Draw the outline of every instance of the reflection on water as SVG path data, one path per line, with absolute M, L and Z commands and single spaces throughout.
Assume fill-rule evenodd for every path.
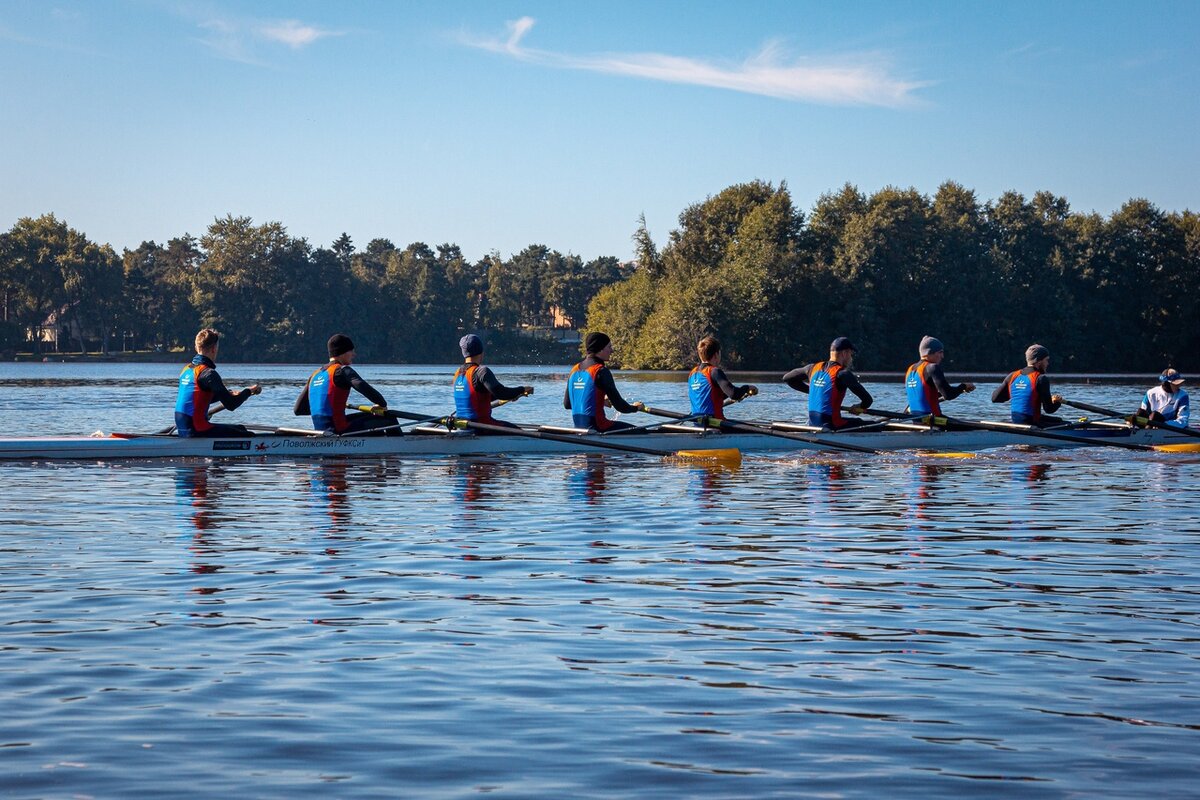
M 566 471 L 569 499 L 574 504 L 598 504 L 603 497 L 607 488 L 607 466 L 609 460 L 606 456 L 595 453 L 586 453 L 570 457 Z
M 1103 452 L 1052 453 L 1012 450 L 964 460 L 843 455 L 752 456 L 737 469 L 605 453 L 565 457 L 5 465 L 0 490 L 0 673 L 6 689 L 0 736 L 4 796 L 241 796 L 434 797 L 485 794 L 506 797 L 623 796 L 695 797 L 1189 796 L 1197 785 L 1200 702 L 1193 687 L 1200 651 L 1196 484 L 1200 461 Z

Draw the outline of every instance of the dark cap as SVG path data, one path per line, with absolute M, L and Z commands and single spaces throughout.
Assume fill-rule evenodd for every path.
M 939 352 L 943 352 L 945 348 L 943 344 L 938 338 L 926 335 L 921 341 L 919 347 L 919 356 L 924 357 Z
M 330 337 L 327 344 L 330 357 L 333 358 L 355 349 L 354 343 L 348 336 L 339 333 Z
M 1031 366 L 1037 362 L 1049 356 L 1050 354 L 1047 348 L 1039 344 L 1032 344 L 1027 349 L 1025 354 L 1027 365 Z
M 1180 385 L 1186 380 L 1175 368 L 1167 368 L 1159 377 L 1160 383 L 1170 383 L 1174 385 Z
M 585 349 L 588 354 L 592 354 L 597 353 L 604 349 L 611 341 L 610 337 L 606 334 L 601 332 L 592 332 L 587 335 L 585 339 Z
M 459 341 L 460 349 L 463 357 L 467 358 L 481 354 L 483 351 L 483 343 L 479 336 L 472 334 L 466 334 Z
M 851 341 L 845 336 L 834 338 L 830 346 L 830 352 L 838 352 L 846 350 L 857 352 L 857 349 Z

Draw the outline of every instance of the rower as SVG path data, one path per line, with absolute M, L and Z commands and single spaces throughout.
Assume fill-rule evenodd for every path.
M 976 388 L 973 383 L 963 383 L 953 386 L 947 380 L 941 367 L 945 354 L 943 343 L 938 339 L 928 335 L 923 337 L 919 345 L 920 360 L 909 367 L 906 372 L 905 385 L 909 411 L 915 414 L 941 416 L 940 402 L 953 400 L 962 394 L 973 392 Z
M 394 421 L 376 414 L 388 406 L 382 394 L 360 377 L 351 365 L 356 357 L 355 345 L 349 336 L 338 333 L 330 337 L 327 343 L 329 362 L 310 376 L 294 405 L 294 414 L 298 416 L 311 415 L 314 429 L 331 434 L 342 434 L 395 425 Z M 346 415 L 346 405 L 351 389 L 359 392 L 373 404 L 372 414 L 363 412 Z
M 220 335 L 215 329 L 205 328 L 197 333 L 194 341 L 196 354 L 189 365 L 184 368 L 179 377 L 175 417 L 177 435 L 184 438 L 197 437 L 213 438 L 220 437 L 249 437 L 254 435 L 242 425 L 214 424 L 209 421 L 209 407 L 213 401 L 221 403 L 226 410 L 235 410 L 251 396 L 261 394 L 261 387 L 257 384 L 242 389 L 235 393 L 228 391 L 216 370 L 216 362 L 219 346 Z
M 696 344 L 700 363 L 689 374 L 688 387 L 692 416 L 701 415 L 718 420 L 724 420 L 724 405 L 726 400 L 737 402 L 744 398 L 758 393 L 757 387 L 752 385 L 734 386 L 719 365 L 721 361 L 721 346 L 718 340 L 710 335 L 703 338 Z
M 627 403 L 617 391 L 613 377 L 605 362 L 611 357 L 613 350 L 610 337 L 600 332 L 591 332 L 585 339 L 586 358 L 574 366 L 569 376 L 562 406 L 572 412 L 574 427 L 602 432 L 634 428 L 630 423 L 606 418 L 604 410 L 606 399 L 619 413 L 635 413 L 645 409 L 644 402 Z
M 873 399 L 850 368 L 856 348 L 847 337 L 837 337 L 830 345 L 829 360 L 806 365 L 788 372 L 781 380 L 795 390 L 808 393 L 808 413 L 810 425 L 831 428 L 835 430 L 869 424 L 866 420 L 853 417 L 841 417 L 841 407 L 846 391 L 852 391 L 861 401 L 850 410 L 856 414 L 871 406 Z
M 1009 374 L 992 395 L 992 403 L 1010 402 L 1012 422 L 1040 427 L 1048 427 L 1066 424 L 1064 420 L 1049 415 L 1057 411 L 1062 404 L 1062 397 L 1051 393 L 1049 378 L 1045 374 L 1048 369 L 1050 357 L 1048 348 L 1036 343 L 1027 347 L 1026 354 L 1027 367 Z
M 534 386 L 507 387 L 500 383 L 489 368 L 483 365 L 483 343 L 480 337 L 474 334 L 467 334 L 460 339 L 459 344 L 465 363 L 455 372 L 453 384 L 457 418 L 510 428 L 518 428 L 517 424 L 493 418 L 491 405 L 493 400 L 509 401 L 533 394 Z
M 1154 422 L 1177 428 L 1188 428 L 1190 414 L 1188 394 L 1181 386 L 1185 379 L 1175 368 L 1167 368 L 1159 377 L 1159 385 L 1149 390 L 1144 397 L 1136 417 L 1145 417 Z

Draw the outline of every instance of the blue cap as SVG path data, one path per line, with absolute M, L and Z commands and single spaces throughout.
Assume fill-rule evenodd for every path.
M 837 352 L 845 350 L 858 351 L 851 341 L 851 340 L 844 336 L 835 338 L 830 346 L 830 352 Z
M 1160 383 L 1170 383 L 1174 385 L 1178 385 L 1183 383 L 1185 379 L 1178 371 L 1172 368 L 1167 368 L 1159 377 Z

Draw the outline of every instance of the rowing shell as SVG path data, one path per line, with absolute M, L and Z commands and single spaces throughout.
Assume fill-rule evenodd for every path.
M 0 438 L 0 459 L 104 459 L 196 457 L 219 458 L 249 458 L 271 456 L 310 458 L 330 457 L 547 454 L 596 452 L 587 440 L 598 435 L 580 436 L 579 442 L 496 435 L 478 435 L 468 432 L 408 433 L 402 436 L 264 435 L 238 439 L 181 438 L 161 435 L 120 434 L 29 438 Z M 876 430 L 862 433 L 843 432 L 827 437 L 832 441 L 853 443 L 883 451 L 915 450 L 941 452 L 973 451 L 1019 445 L 1053 448 L 1082 446 L 1074 442 L 1036 439 L 1000 431 Z M 659 450 L 665 455 L 681 450 L 808 451 L 826 449 L 794 440 L 747 433 L 724 433 L 708 430 L 694 432 L 655 432 L 621 435 L 605 434 L 597 440 Z M 1189 444 L 1189 438 L 1165 429 L 1132 429 L 1114 426 L 1072 428 L 1071 436 L 1152 446 Z

